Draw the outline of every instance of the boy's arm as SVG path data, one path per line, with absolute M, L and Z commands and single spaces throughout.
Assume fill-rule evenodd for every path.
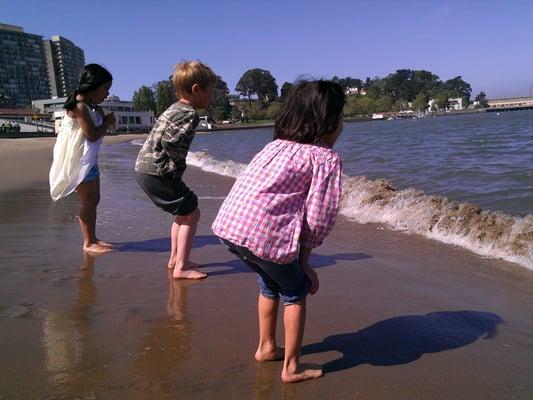
M 336 156 L 317 166 L 313 174 L 311 185 L 306 200 L 306 210 L 304 218 L 300 243 L 302 247 L 311 249 L 320 246 L 325 238 L 330 232 L 334 225 L 340 204 L 342 188 L 342 167 L 340 157 L 335 154 Z

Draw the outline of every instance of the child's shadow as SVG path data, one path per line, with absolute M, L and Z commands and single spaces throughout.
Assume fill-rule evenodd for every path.
M 391 318 L 379 322 L 356 332 L 333 335 L 326 338 L 321 342 L 308 345 L 302 347 L 302 354 L 308 354 L 332 351 L 340 352 L 343 356 L 326 363 L 323 367 L 325 372 L 334 372 L 355 367 L 361 364 L 368 364 L 376 366 L 387 366 L 405 364 L 416 360 L 426 353 L 433 353 L 458 348 L 472 343 L 481 338 L 486 339 L 493 338 L 497 333 L 497 325 L 503 322 L 501 317 L 493 313 L 478 311 L 444 311 L 421 315 L 411 315 Z
M 162 237 L 162 238 L 143 240 L 145 241 L 134 242 L 114 243 L 118 251 L 123 252 L 170 252 L 171 248 L 171 237 Z M 193 248 L 198 248 L 209 245 L 216 245 L 221 243 L 215 235 L 201 235 L 199 236 L 195 236 L 193 243 Z
M 333 255 L 327 255 L 313 254 L 311 255 L 310 264 L 315 268 L 319 268 L 331 266 L 336 264 L 337 260 L 349 260 L 353 261 L 373 258 L 369 255 L 364 253 L 340 253 Z M 221 262 L 204 264 L 205 267 L 224 267 L 224 269 L 217 270 L 209 272 L 209 276 L 226 275 L 230 274 L 255 272 L 238 259 L 233 259 L 226 262 Z

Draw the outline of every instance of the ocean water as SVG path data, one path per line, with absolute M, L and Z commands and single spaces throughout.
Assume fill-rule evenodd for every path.
M 345 175 L 342 214 L 358 223 L 380 223 L 392 228 L 420 234 L 433 239 L 467 248 L 481 255 L 502 258 L 533 269 L 533 111 L 479 114 L 410 120 L 378 121 L 346 124 L 335 149 L 342 155 Z M 272 138 L 272 128 L 240 131 L 225 131 L 196 135 L 187 162 L 210 172 L 236 177 L 251 159 Z

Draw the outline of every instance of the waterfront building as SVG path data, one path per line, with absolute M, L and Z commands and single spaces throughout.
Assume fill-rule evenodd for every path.
M 152 111 L 137 111 L 134 109 L 133 102 L 120 100 L 118 96 L 110 96 L 100 104 L 105 112 L 114 112 L 117 123 L 117 131 L 125 132 L 142 131 L 147 131 L 151 129 L 155 121 L 154 115 Z M 33 101 L 32 105 L 35 109 L 45 113 L 52 114 L 55 121 L 59 120 L 65 115 L 66 111 L 63 107 L 67 97 L 46 99 Z
M 44 42 L 50 88 L 50 93 L 52 97 L 65 97 L 76 88 L 79 75 L 85 64 L 85 60 L 84 51 L 69 40 L 58 35 L 53 35 L 50 40 L 45 40 Z
M 448 98 L 448 105 L 446 109 L 446 111 L 456 111 L 463 110 L 463 99 L 461 98 Z M 435 99 L 430 99 L 427 106 L 428 110 L 433 111 L 438 111 L 439 109 L 437 102 Z
M 449 98 L 448 101 L 448 106 L 447 110 L 450 111 L 458 111 L 463 109 L 463 99 L 459 97 L 460 98 Z
M 49 84 L 46 60 L 43 40 L 42 36 L 24 32 L 22 27 L 4 24 L 0 24 L 0 95 L 12 98 L 12 102 L 13 106 L 20 107 L 28 106 L 33 99 L 48 98 L 50 94 Z
M 529 109 L 533 109 L 533 97 L 517 97 L 513 98 L 509 98 L 497 99 L 488 100 L 488 110 L 510 110 Z

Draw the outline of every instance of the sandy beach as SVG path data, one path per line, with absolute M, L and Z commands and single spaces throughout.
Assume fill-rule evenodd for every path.
M 313 256 L 321 284 L 318 294 L 309 297 L 302 362 L 324 364 L 325 378 L 294 385 L 280 384 L 281 362 L 258 364 L 253 359 L 257 338 L 256 311 L 257 286 L 254 275 L 224 248 L 209 229 L 220 204 L 234 180 L 189 167 L 185 179 L 200 198 L 202 216 L 191 259 L 204 265 L 210 276 L 202 282 L 174 281 L 167 276 L 166 263 L 170 248 L 169 229 L 172 218 L 154 207 L 137 186 L 132 174 L 134 155 L 139 149 L 126 142 L 144 135 L 124 135 L 107 138 L 100 154 L 102 193 L 97 229 L 101 238 L 116 243 L 117 251 L 97 258 L 83 256 L 77 216 L 78 200 L 75 194 L 54 204 L 49 196 L 47 180 L 54 138 L 0 139 L 0 399 L 444 399 L 531 399 L 533 387 L 533 272 L 509 262 L 484 258 L 460 248 L 373 225 L 357 225 L 340 216 L 333 232 Z M 282 326 L 277 333 L 282 344 Z

